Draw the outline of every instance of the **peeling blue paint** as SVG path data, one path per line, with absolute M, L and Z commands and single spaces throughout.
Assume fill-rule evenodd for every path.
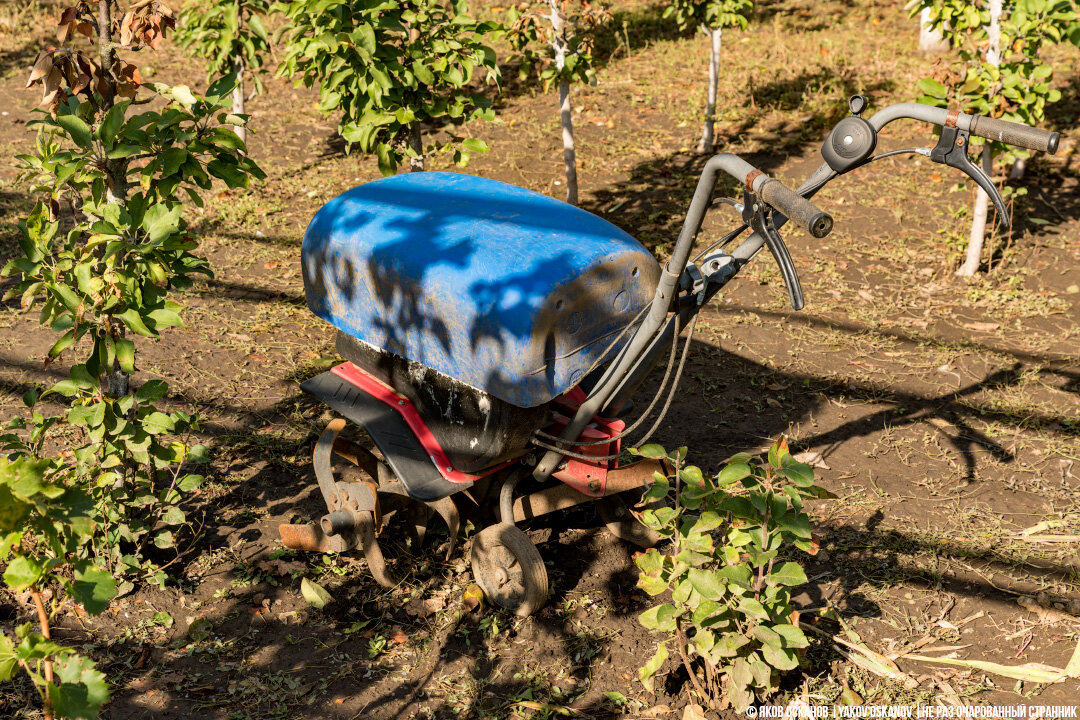
M 542 404 L 576 384 L 615 334 L 650 301 L 660 272 L 655 259 L 638 241 L 602 218 L 544 195 L 490 179 L 453 173 L 421 172 L 385 178 L 361 185 L 330 201 L 320 209 L 304 234 L 302 260 L 307 301 L 311 311 L 342 331 L 372 345 L 423 364 L 513 404 L 529 407 Z

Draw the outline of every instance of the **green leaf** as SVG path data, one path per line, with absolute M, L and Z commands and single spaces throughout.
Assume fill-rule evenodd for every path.
M 20 555 L 12 559 L 3 575 L 6 585 L 12 590 L 17 592 L 22 591 L 37 583 L 44 571 L 44 567 L 34 559 Z
M 187 85 L 178 85 L 167 89 L 162 95 L 170 96 L 178 102 L 187 107 L 193 106 L 198 100 Z
M 800 628 L 790 624 L 778 624 L 772 628 L 783 640 L 783 646 L 787 648 L 803 648 L 809 646 L 809 642 Z
M 664 631 L 669 632 L 674 630 L 676 626 L 675 620 L 679 613 L 676 607 L 668 602 L 664 604 L 652 607 L 639 615 L 639 621 L 645 627 L 651 630 Z
M 726 593 L 726 583 L 721 582 L 716 572 L 698 568 L 694 568 L 689 571 L 689 579 L 695 590 L 707 599 L 714 600 L 720 600 Z
M 134 343 L 128 339 L 117 339 L 115 343 L 116 360 L 123 371 L 130 374 L 135 372 L 135 352 Z
M 49 695 L 56 715 L 65 718 L 96 718 L 102 706 L 109 700 L 110 692 L 104 674 L 97 670 L 91 659 L 72 654 L 59 659 L 55 663 L 55 678 L 60 681 L 58 685 L 49 684 Z
M 92 149 L 92 134 L 89 126 L 82 119 L 75 115 L 67 114 L 62 114 L 57 117 L 57 122 L 67 133 L 75 143 L 84 149 L 88 150 Z
M 115 104 L 106 114 L 99 126 L 98 130 L 98 134 L 107 149 L 112 147 L 115 138 L 119 132 L 123 125 L 127 109 L 130 103 L 126 100 Z
M 655 673 L 659 671 L 668 657 L 668 652 L 665 644 L 660 642 L 654 655 L 639 669 L 638 674 L 639 679 L 648 691 L 652 692 L 652 678 Z
M 132 307 L 127 309 L 122 313 L 117 314 L 116 317 L 124 323 L 131 330 L 141 335 L 149 337 L 156 337 L 157 333 L 149 329 L 145 324 L 140 314 L 137 309 Z
M 84 570 L 76 569 L 72 592 L 75 599 L 82 604 L 88 613 L 96 615 L 104 611 L 109 601 L 116 596 L 116 582 L 112 575 L 102 569 L 94 567 L 90 567 Z
M 157 379 L 153 379 L 146 382 L 138 388 L 135 394 L 137 400 L 141 403 L 152 403 L 164 397 L 168 391 L 168 384 L 163 380 Z
M 323 609 L 327 603 L 332 602 L 332 597 L 328 591 L 320 585 L 311 581 L 306 577 L 301 580 L 301 593 L 305 600 L 313 607 L 317 609 Z
M 813 468 L 809 465 L 796 461 L 790 456 L 785 456 L 781 462 L 782 467 L 778 473 L 787 478 L 800 487 L 808 487 L 813 485 L 814 479 L 814 475 Z
M 4 633 L 0 632 L 0 682 L 6 682 L 11 680 L 18 668 L 18 658 L 16 654 L 15 647 L 11 641 Z
M 193 474 L 188 474 L 181 477 L 176 486 L 183 492 L 189 492 L 199 487 L 204 480 L 204 476 Z
M 178 507 L 174 506 L 168 508 L 162 515 L 161 519 L 164 523 L 175 526 L 182 525 L 186 520 L 186 514 Z
M 922 78 L 917 83 L 917 87 L 925 94 L 935 98 L 943 99 L 947 97 L 948 92 L 944 85 L 938 81 L 931 78 Z
M 150 242 L 155 243 L 161 242 L 178 231 L 183 207 L 178 203 L 169 204 L 163 203 L 156 203 L 147 209 L 143 217 L 142 227 L 147 233 Z
M 778 670 L 785 671 L 795 669 L 799 664 L 796 654 L 790 650 L 766 644 L 761 645 L 761 653 L 767 663 Z
M 73 313 L 77 313 L 82 304 L 82 300 L 74 291 L 71 287 L 63 284 L 56 284 L 50 283 L 48 286 L 58 300 L 65 308 Z
M 647 444 L 632 451 L 635 454 L 648 458 L 658 459 L 666 457 L 666 450 L 661 446 L 657 444 Z
M 714 646 L 712 650 L 713 655 L 720 657 L 734 657 L 738 655 L 740 648 L 750 642 L 750 639 L 743 635 L 735 633 L 725 633 Z
M 740 611 L 744 614 L 759 620 L 769 620 L 769 615 L 760 601 L 749 597 L 744 597 L 740 602 L 739 607 Z
M 634 558 L 635 562 L 642 571 L 647 574 L 656 574 L 660 572 L 663 566 L 663 555 L 655 548 L 650 548 L 644 552 L 639 554 Z
M 218 160 L 214 160 L 207 164 L 206 169 L 213 176 L 223 180 L 230 189 L 242 188 L 247 186 L 249 182 L 248 175 L 236 165 Z
M 7 534 L 21 530 L 33 507 L 21 499 L 15 497 L 10 488 L 5 484 L 0 484 L 0 533 Z M 5 551 L 0 557 L 7 556 Z M 4 469 L 0 464 L 0 473 Z
M 801 566 L 794 562 L 784 562 L 772 570 L 765 578 L 766 583 L 770 585 L 797 586 L 807 583 L 807 578 Z
M 477 138 L 467 138 L 462 141 L 462 146 L 468 151 L 476 153 L 481 153 L 488 152 L 490 149 L 486 142 Z
M 723 468 L 717 477 L 717 485 L 721 487 L 726 487 L 750 475 L 752 470 L 746 462 L 732 462 Z
M 412 62 L 411 69 L 414 75 L 422 84 L 430 86 L 435 84 L 435 77 L 427 66 L 419 60 Z

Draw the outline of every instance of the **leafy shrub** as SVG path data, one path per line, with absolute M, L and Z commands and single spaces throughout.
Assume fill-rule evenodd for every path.
M 777 562 L 781 552 L 794 548 L 815 555 L 818 548 L 802 505 L 805 499 L 831 497 L 827 491 L 815 485 L 812 468 L 793 459 L 784 440 L 771 447 L 765 464 L 744 453 L 734 456 L 715 478 L 705 477 L 698 467 L 685 464 L 686 448 L 669 453 L 657 445 L 646 445 L 637 452 L 647 457 L 665 458 L 674 471 L 667 477 L 657 474 L 644 497 L 643 522 L 670 542 L 664 550 L 652 548 L 634 559 L 640 570 L 638 586 L 653 598 L 671 591 L 671 600 L 652 607 L 640 615 L 640 622 L 651 630 L 668 634 L 639 673 L 640 680 L 651 689 L 652 678 L 670 655 L 668 646 L 673 643 L 698 693 L 718 707 L 731 703 L 739 713 L 757 698 L 763 698 L 777 690 L 779 674 L 797 667 L 807 640 L 799 626 L 798 612 L 791 603 L 792 589 L 806 582 L 805 573 L 796 561 Z M 697 668 L 704 669 L 704 684 L 697 678 Z
M 100 614 L 117 591 L 113 576 L 85 558 L 80 546 L 94 535 L 93 502 L 89 495 L 73 486 L 67 468 L 54 461 L 23 457 L 10 461 L 0 457 L 0 559 L 8 563 L 2 579 L 11 591 L 28 593 L 35 606 L 39 627 L 35 633 L 31 622 L 15 628 L 16 642 L 0 632 L 0 681 L 10 680 L 22 668 L 42 696 L 46 717 L 95 717 L 110 695 L 103 673 L 95 669 L 92 661 L 51 640 L 50 623 L 66 597 L 76 600 L 89 614 Z
M 319 85 L 320 110 L 327 115 L 340 112 L 339 131 L 346 142 L 376 156 L 381 173 L 390 175 L 408 157 L 411 169 L 423 169 L 426 156 L 438 151 L 451 150 L 454 162 L 464 167 L 473 153 L 489 149 L 483 141 L 450 133 L 449 140 L 424 145 L 421 128 L 424 123 L 460 123 L 475 119 L 494 120 L 491 101 L 471 86 L 478 70 L 484 69 L 484 81 L 498 83 L 500 76 L 495 53 L 485 42 L 485 37 L 500 30 L 496 23 L 477 23 L 465 14 L 463 2 L 447 5 L 436 0 L 373 3 L 360 0 L 294 0 L 276 3 L 274 9 L 284 13 L 290 23 L 281 29 L 286 52 L 276 74 L 294 79 L 308 87 Z

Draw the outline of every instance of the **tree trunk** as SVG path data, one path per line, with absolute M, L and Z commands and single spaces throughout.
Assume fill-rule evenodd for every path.
M 425 171 L 425 158 L 423 150 L 423 145 L 421 127 L 419 122 L 415 122 L 410 126 L 409 135 L 409 146 L 417 155 L 409 158 L 410 172 Z
M 941 32 L 932 28 L 929 17 L 930 13 L 930 8 L 925 8 L 921 11 L 920 18 L 920 29 L 919 48 L 920 52 L 927 54 L 936 54 L 944 52 L 949 49 L 949 45 L 941 33 Z
M 110 33 L 111 19 L 110 0 L 99 0 L 98 26 L 99 38 L 98 46 L 100 67 L 103 77 L 108 78 L 113 69 L 115 58 L 115 50 L 112 45 Z M 112 106 L 116 88 L 112 82 L 105 82 L 106 91 L 103 95 L 104 105 L 102 109 L 106 110 Z
M 578 201 L 578 186 L 576 166 L 576 156 L 571 113 L 570 92 L 569 83 L 565 80 L 559 82 L 559 96 L 560 112 L 567 191 L 567 202 L 576 205 Z
M 578 187 L 576 165 L 576 156 L 572 122 L 572 112 L 569 81 L 560 78 L 558 86 L 561 130 L 562 134 L 567 192 L 567 202 L 576 205 L 578 201 Z M 553 29 L 551 42 L 554 52 L 556 68 L 561 73 L 565 65 L 566 55 L 569 47 L 565 32 L 565 17 L 561 14 L 559 0 L 549 0 L 550 20 Z
M 957 276 L 970 277 L 977 273 L 984 243 L 989 205 L 989 196 L 977 187 L 968 247 L 965 261 L 956 272 Z M 986 53 L 986 62 L 996 67 L 1000 67 L 1001 57 L 1000 45 L 1001 37 L 1001 20 L 1003 0 L 990 0 L 990 24 L 988 28 L 988 37 L 989 43 Z M 992 176 L 993 158 L 990 142 L 988 140 L 983 149 L 982 159 L 983 169 Z
M 245 108 L 244 79 L 245 66 L 243 58 L 237 55 L 233 62 L 233 69 L 237 77 L 236 85 L 233 90 L 232 96 L 233 102 L 232 110 L 234 114 L 245 114 Z M 234 130 L 241 141 L 246 143 L 246 126 L 235 126 Z
M 711 44 L 709 67 L 709 75 L 707 93 L 707 100 L 705 116 L 703 134 L 698 147 L 698 152 L 703 154 L 712 152 L 714 145 L 714 127 L 718 86 L 719 62 L 721 48 L 722 28 L 709 29 L 703 26 L 702 30 L 709 35 Z
M 973 220 L 969 236 L 969 241 L 964 262 L 956 272 L 956 276 L 971 277 L 978 271 L 984 242 L 989 206 L 989 196 L 980 187 L 976 187 L 976 194 L 972 216 Z M 988 166 L 992 168 L 992 155 L 989 143 L 984 145 L 982 161 L 985 169 Z
M 104 78 L 115 77 L 116 53 L 111 36 L 111 0 L 98 0 L 98 38 L 99 62 Z M 105 169 L 107 180 L 106 196 L 109 203 L 123 204 L 126 200 L 128 160 L 124 159 L 105 159 Z M 115 359 L 112 369 L 104 375 L 105 393 L 115 397 L 127 395 L 129 388 L 129 375 L 120 369 L 119 363 Z M 115 83 L 108 80 L 103 96 L 102 111 L 112 107 L 115 96 Z
M 1018 158 L 1011 168 L 1009 178 L 1015 180 L 1019 180 L 1023 178 L 1026 171 L 1026 158 Z

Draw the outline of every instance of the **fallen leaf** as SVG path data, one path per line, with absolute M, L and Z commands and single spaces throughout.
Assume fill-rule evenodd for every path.
M 317 609 L 322 609 L 326 604 L 332 600 L 332 596 L 320 585 L 309 580 L 306 577 L 301 580 L 301 593 L 305 600 L 313 607 Z
M 705 716 L 703 708 L 697 704 L 689 704 L 684 707 L 681 720 L 705 720 Z
M 822 454 L 816 451 L 808 450 L 796 454 L 792 457 L 797 461 L 809 465 L 813 467 L 828 470 L 832 468 L 825 462 Z
M 464 592 L 462 600 L 463 604 L 469 611 L 473 611 L 482 606 L 484 597 L 482 589 L 474 583 L 469 585 Z
M 1019 596 L 1017 600 L 1018 605 L 1031 612 L 1036 614 L 1041 622 L 1052 624 L 1057 622 L 1066 621 L 1071 621 L 1075 622 L 1077 619 L 1069 615 L 1056 609 L 1046 607 L 1035 598 L 1028 596 Z
M 422 618 L 426 618 L 445 608 L 446 604 L 446 597 L 432 597 L 426 598 L 419 595 L 409 602 L 405 609 L 408 614 L 414 616 Z
M 399 628 L 392 631 L 389 637 L 391 641 L 397 644 L 403 644 L 409 641 L 409 635 L 402 629 Z
M 990 322 L 973 322 L 963 324 L 964 328 L 974 331 L 983 332 L 990 332 L 996 330 L 1000 327 L 1000 323 Z

